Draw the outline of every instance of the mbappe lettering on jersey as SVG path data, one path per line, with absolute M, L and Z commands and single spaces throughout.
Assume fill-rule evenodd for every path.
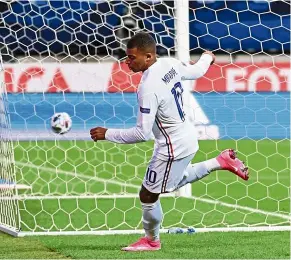
M 168 73 L 166 73 L 162 79 L 164 83 L 168 84 L 177 74 L 177 73 L 173 67 Z

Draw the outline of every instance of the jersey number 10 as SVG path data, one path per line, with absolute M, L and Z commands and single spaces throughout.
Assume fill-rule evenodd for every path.
M 182 86 L 180 82 L 177 82 L 171 90 L 171 92 L 173 95 L 174 96 L 178 111 L 179 114 L 182 121 L 185 121 L 185 112 L 183 110 L 183 100 L 182 96 L 183 90 Z

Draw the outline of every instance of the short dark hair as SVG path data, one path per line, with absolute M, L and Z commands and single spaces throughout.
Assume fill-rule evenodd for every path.
M 154 39 L 149 33 L 141 32 L 136 34 L 128 41 L 127 46 L 127 48 L 130 49 L 136 48 L 141 50 L 144 51 L 149 52 L 156 53 L 156 43 Z

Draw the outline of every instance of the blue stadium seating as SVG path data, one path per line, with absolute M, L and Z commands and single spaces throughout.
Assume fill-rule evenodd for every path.
M 34 49 L 37 53 L 74 53 L 85 52 L 89 49 L 95 50 L 107 46 L 112 50 L 119 46 L 113 31 L 118 28 L 120 23 L 120 16 L 124 13 L 125 3 L 120 1 L 114 1 L 114 6 L 105 1 L 46 1 L 42 0 L 33 2 L 27 1 L 11 2 L 11 10 L 0 13 L 0 20 L 3 19 L 4 26 L 0 31 L 0 42 L 4 42 L 11 52 L 31 53 Z M 200 1 L 190 1 L 190 48 L 195 51 L 196 49 L 225 50 L 232 52 L 242 50 L 247 52 L 252 51 L 268 51 L 290 52 L 290 14 L 271 9 L 271 4 L 267 2 L 243 1 L 212 1 L 204 3 Z M 134 17 L 138 18 L 142 26 L 153 33 L 160 46 L 169 49 L 174 47 L 174 18 L 169 12 L 170 8 L 162 8 L 158 5 L 151 9 L 145 5 L 135 9 Z

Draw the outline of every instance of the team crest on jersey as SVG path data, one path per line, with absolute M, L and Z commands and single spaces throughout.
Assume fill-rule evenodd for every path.
M 150 109 L 148 108 L 146 108 L 140 107 L 140 112 L 143 113 L 149 114 L 150 113 Z

